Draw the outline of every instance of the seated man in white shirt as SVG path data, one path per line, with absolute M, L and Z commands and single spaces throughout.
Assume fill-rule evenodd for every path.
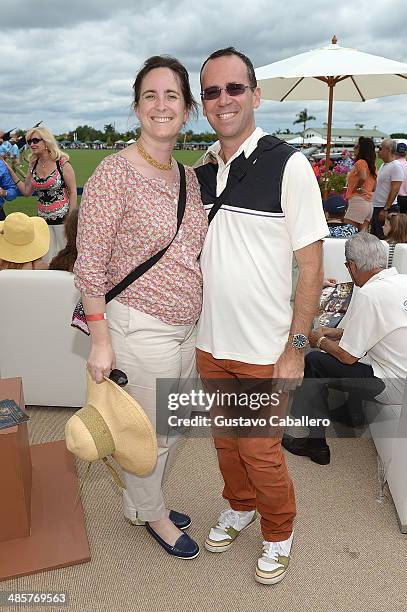
M 337 388 L 368 400 L 375 397 L 379 402 L 389 404 L 401 404 L 407 371 L 407 275 L 398 273 L 395 268 L 387 268 L 387 250 L 378 238 L 363 231 L 347 240 L 345 247 L 346 264 L 353 281 L 360 289 L 353 296 L 347 313 L 345 329 L 335 328 L 319 328 L 309 334 L 310 346 L 322 350 L 309 352 L 305 358 L 304 382 L 296 392 L 291 410 L 293 416 L 307 415 L 311 418 L 329 418 L 328 403 L 328 387 Z M 330 462 L 330 450 L 325 439 L 325 425 L 309 427 L 309 436 L 305 438 L 296 438 L 285 434 L 282 443 L 285 449 L 295 454 L 310 457 L 315 463 L 326 464 Z

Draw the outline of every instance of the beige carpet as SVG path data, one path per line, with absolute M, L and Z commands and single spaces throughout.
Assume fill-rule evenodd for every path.
M 261 536 L 258 523 L 241 535 L 230 552 L 214 555 L 204 550 L 203 543 L 209 527 L 225 505 L 221 497 L 222 482 L 218 471 L 215 453 L 210 440 L 189 438 L 180 449 L 175 466 L 165 487 L 169 507 L 190 513 L 194 521 L 189 533 L 202 545 L 201 555 L 196 560 L 188 561 L 169 558 L 143 528 L 130 526 L 122 517 L 120 496 L 102 465 L 93 465 L 84 487 L 83 498 L 92 557 L 90 563 L 0 583 L 0 590 L 39 591 L 68 591 L 70 599 L 69 610 L 81 610 L 183 612 L 191 610 L 237 612 L 255 611 L 318 612 L 385 612 L 407 612 L 407 537 L 399 532 L 394 508 L 390 498 L 378 501 L 379 488 L 374 447 L 369 439 L 331 440 L 332 460 L 331 466 L 318 466 L 307 459 L 289 455 L 287 459 L 295 484 L 298 508 L 292 559 L 289 573 L 283 582 L 273 587 L 256 584 L 253 577 L 256 560 L 261 550 Z M 33 444 L 62 438 L 64 424 L 72 411 L 63 409 L 37 408 L 31 410 L 30 429 Z M 36 607 L 32 610 L 63 610 L 68 608 Z M 82 463 L 78 468 L 82 476 L 86 468 Z

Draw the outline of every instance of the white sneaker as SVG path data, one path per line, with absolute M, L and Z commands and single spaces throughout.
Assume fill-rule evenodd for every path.
M 283 580 L 287 572 L 288 568 L 293 537 L 293 532 L 290 537 L 286 541 L 275 542 L 263 541 L 263 551 L 262 556 L 258 561 L 255 576 L 256 581 L 263 584 L 275 584 Z
M 211 528 L 209 535 L 205 542 L 205 548 L 211 552 L 222 552 L 228 549 L 241 531 L 250 525 L 256 518 L 256 511 L 236 511 L 232 509 L 227 509 L 221 513 L 216 526 Z

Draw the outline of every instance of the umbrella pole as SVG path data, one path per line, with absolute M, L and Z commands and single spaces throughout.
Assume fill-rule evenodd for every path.
M 333 77 L 329 77 L 328 80 L 329 93 L 328 110 L 327 142 L 326 150 L 325 171 L 324 189 L 323 198 L 325 201 L 328 196 L 328 175 L 330 159 L 331 137 L 332 120 L 333 104 L 333 90 L 335 82 Z

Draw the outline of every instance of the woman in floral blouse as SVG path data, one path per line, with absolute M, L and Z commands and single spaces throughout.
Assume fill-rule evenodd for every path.
M 74 269 L 76 286 L 80 289 L 92 339 L 88 367 L 94 380 L 99 383 L 116 367 L 125 372 L 129 380 L 126 390 L 139 402 L 157 429 L 159 450 L 157 466 L 150 476 L 140 478 L 124 471 L 124 515 L 135 525 L 146 525 L 149 532 L 170 555 L 191 559 L 199 553 L 197 543 L 179 530 L 188 527 L 191 521 L 187 515 L 166 509 L 161 488 L 163 478 L 175 449 L 176 437 L 169 436 L 165 427 L 169 415 L 167 405 L 156 405 L 156 379 L 167 379 L 167 388 L 179 393 L 182 383 L 195 375 L 195 325 L 201 310 L 202 282 L 198 259 L 207 229 L 207 219 L 201 202 L 199 187 L 193 169 L 186 168 L 186 205 L 183 220 L 178 233 L 171 244 L 177 228 L 177 208 L 180 179 L 177 165 L 172 157 L 172 151 L 180 130 L 196 107 L 185 68 L 176 59 L 166 56 L 156 56 L 147 60 L 134 81 L 134 109 L 141 126 L 141 135 L 136 143 L 102 161 L 86 185 L 80 209 L 78 232 L 78 256 Z M 123 279 L 128 273 L 170 244 L 169 248 L 160 260 L 105 307 L 105 293 Z

